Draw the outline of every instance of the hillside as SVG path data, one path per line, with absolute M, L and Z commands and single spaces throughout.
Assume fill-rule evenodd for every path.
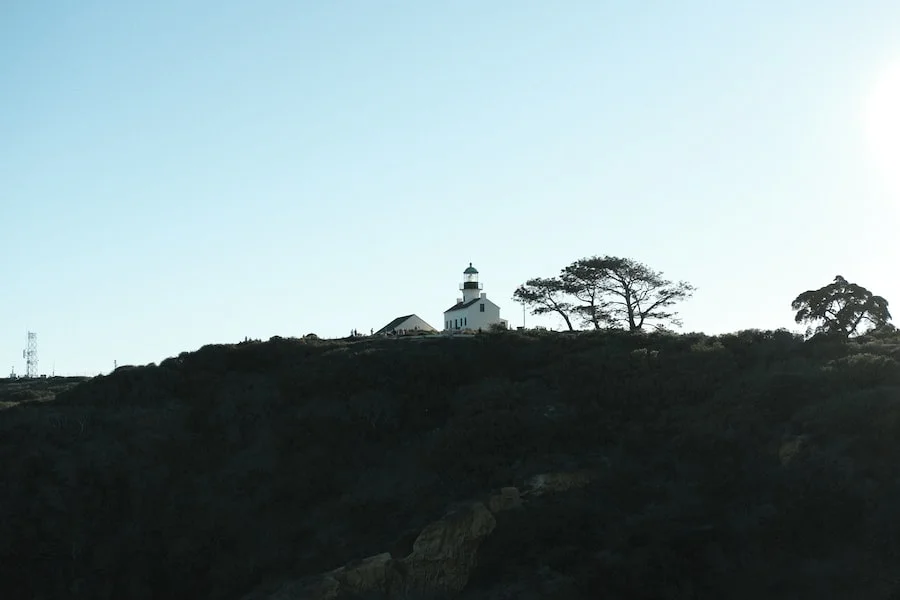
M 786 332 L 749 331 L 725 336 L 606 333 L 497 332 L 472 337 L 333 341 L 286 339 L 207 347 L 150 366 L 124 368 L 64 390 L 23 394 L 22 382 L 0 382 L 0 446 L 4 475 L 0 488 L 0 596 L 8 598 L 188 598 L 237 599 L 453 597 L 468 598 L 896 598 L 900 591 L 900 518 L 900 334 L 842 342 L 799 339 Z
M 42 402 L 54 400 L 56 395 L 88 380 L 88 377 L 51 377 L 36 379 L 0 379 L 0 410 L 33 402 Z

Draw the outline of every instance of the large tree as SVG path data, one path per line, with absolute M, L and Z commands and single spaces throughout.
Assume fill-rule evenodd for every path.
M 585 322 L 591 324 L 597 330 L 601 329 L 601 324 L 605 324 L 610 321 L 604 294 L 606 287 L 606 266 L 602 259 L 595 257 L 578 260 L 564 268 L 560 277 L 565 291 L 579 301 L 579 305 L 574 306 L 574 311 L 580 313 Z
M 603 273 L 599 289 L 605 300 L 605 310 L 608 321 L 615 326 L 624 326 L 630 331 L 642 330 L 644 326 L 654 321 L 681 325 L 676 312 L 670 309 L 673 305 L 692 296 L 695 288 L 685 281 L 673 282 L 664 278 L 662 272 L 655 271 L 642 263 L 631 259 L 612 256 L 605 256 L 601 258 L 594 257 L 587 260 Z M 664 327 L 663 323 L 655 323 L 656 328 Z
M 570 331 L 574 330 L 570 315 L 573 310 L 572 304 L 565 299 L 566 289 L 565 285 L 559 278 L 532 278 L 515 290 L 513 297 L 514 300 L 530 308 L 532 314 L 536 315 L 552 313 L 557 313 L 563 318 Z
M 848 282 L 844 277 L 837 275 L 833 282 L 821 288 L 801 293 L 792 303 L 792 309 L 796 310 L 795 322 L 808 324 L 807 334 L 833 334 L 848 338 L 861 333 L 860 328 L 865 322 L 876 328 L 886 325 L 892 319 L 888 309 L 888 301 L 881 296 L 877 296 L 862 286 Z M 813 329 L 812 324 L 817 324 Z

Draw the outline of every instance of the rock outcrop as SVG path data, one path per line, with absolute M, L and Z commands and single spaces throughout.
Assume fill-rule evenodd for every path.
M 464 588 L 476 563 L 478 546 L 494 529 L 497 523 L 490 509 L 480 502 L 474 502 L 452 511 L 424 528 L 413 543 L 412 553 L 404 557 L 394 557 L 389 553 L 384 553 L 351 563 L 319 576 L 289 583 L 267 596 L 251 595 L 246 600 L 337 600 L 368 595 L 381 598 L 409 598 L 439 596 L 458 593 Z M 519 491 L 515 488 L 505 488 L 490 501 L 496 512 L 517 505 Z
M 520 493 L 517 487 L 505 487 L 488 495 L 484 502 L 473 502 L 461 505 L 425 527 L 414 540 L 411 552 L 404 556 L 394 556 L 387 552 L 356 561 L 324 574 L 285 584 L 272 593 L 265 594 L 253 593 L 244 600 L 338 600 L 365 596 L 390 599 L 430 597 L 442 597 L 459 593 L 465 587 L 476 564 L 478 549 L 482 542 L 496 527 L 495 513 L 523 507 Z
M 518 508 L 522 506 L 522 500 L 518 488 L 514 487 L 503 487 L 498 493 L 490 495 L 487 502 L 487 507 L 491 512 L 495 514 L 502 511 Z
M 494 530 L 496 521 L 492 513 L 481 503 L 474 503 L 450 513 L 425 527 L 414 543 L 412 553 L 398 561 L 404 575 L 400 581 L 399 589 L 391 589 L 392 597 L 425 596 L 436 594 L 458 593 L 464 588 L 475 565 L 478 547 L 484 538 Z
M 528 494 L 538 496 L 548 493 L 562 492 L 567 490 L 585 487 L 597 477 L 595 472 L 588 470 L 578 470 L 580 471 L 548 473 L 536 475 L 530 478 L 527 483 L 527 488 L 523 494 L 524 495 Z
M 268 596 L 268 600 L 331 600 L 369 594 L 383 597 L 390 592 L 391 583 L 396 581 L 399 576 L 395 563 L 389 553 L 384 553 L 354 562 L 320 576 L 289 583 L 273 594 Z

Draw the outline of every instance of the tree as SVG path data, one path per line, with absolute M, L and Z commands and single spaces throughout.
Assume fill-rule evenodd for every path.
M 609 311 L 611 320 L 616 323 L 626 323 L 630 332 L 640 330 L 649 321 L 666 321 L 677 326 L 682 325 L 675 312 L 668 309 L 674 304 L 691 297 L 696 288 L 685 281 L 673 282 L 664 278 L 662 272 L 655 271 L 640 262 L 630 259 L 606 256 L 605 258 L 608 286 L 604 291 L 614 299 L 609 301 Z M 665 326 L 660 323 L 655 328 L 661 328 Z
M 625 326 L 630 331 L 639 331 L 651 320 L 667 321 L 675 325 L 681 325 L 674 311 L 668 310 L 672 305 L 691 296 L 696 288 L 683 281 L 674 283 L 664 278 L 662 274 L 637 261 L 630 259 L 611 256 L 583 258 L 565 269 L 563 279 L 568 283 L 573 294 L 580 299 L 591 301 L 581 310 L 595 318 L 591 320 L 599 330 L 597 320 L 598 316 L 613 326 Z
M 796 310 L 795 322 L 810 324 L 807 330 L 807 335 L 815 334 L 838 335 L 847 338 L 860 334 L 860 326 L 867 322 L 876 328 L 885 326 L 891 319 L 888 307 L 888 302 L 884 297 L 874 295 L 867 289 L 859 285 L 850 283 L 844 277 L 838 275 L 831 284 L 815 290 L 809 290 L 800 294 L 792 303 L 792 309 Z M 810 325 L 819 323 L 815 328 Z
M 573 311 L 573 305 L 565 300 L 566 287 L 559 278 L 532 278 L 515 290 L 513 297 L 515 301 L 531 308 L 531 313 L 535 315 L 557 313 L 563 318 L 570 331 L 574 330 L 569 314 Z
M 583 304 L 575 306 L 573 310 L 581 314 L 585 322 L 593 324 L 594 328 L 600 330 L 602 322 L 608 322 L 607 304 L 603 296 L 605 290 L 606 266 L 602 259 L 595 257 L 577 260 L 563 270 L 560 277 L 565 292 L 573 296 Z

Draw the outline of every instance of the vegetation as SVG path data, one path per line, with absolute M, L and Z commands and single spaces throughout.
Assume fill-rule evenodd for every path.
M 0 593 L 7 598 L 239 598 L 287 579 L 325 572 L 347 562 L 409 544 L 409 533 L 440 516 L 450 505 L 501 486 L 520 486 L 535 474 L 586 469 L 597 475 L 586 487 L 529 499 L 526 509 L 497 514 L 497 527 L 484 543 L 464 598 L 528 597 L 522 586 L 542 597 L 605 598 L 888 598 L 900 591 L 896 581 L 900 526 L 894 512 L 900 493 L 900 333 L 884 328 L 845 340 L 822 336 L 807 340 L 788 332 L 751 330 L 723 336 L 615 330 L 577 333 L 507 332 L 427 341 L 282 339 L 203 348 L 147 367 L 124 367 L 39 402 L 10 400 L 13 381 L 0 382 L 5 407 L 0 413 Z
M 51 378 L 29 379 L 22 378 L 0 379 L 0 410 L 14 406 L 20 406 L 26 403 L 51 401 L 57 394 L 67 390 L 89 379 L 85 377 L 49 377 Z
M 570 315 L 574 309 L 573 304 L 565 299 L 566 285 L 558 278 L 532 278 L 518 288 L 514 293 L 513 299 L 516 301 L 532 308 L 532 314 L 538 315 L 556 313 L 563 319 L 570 331 L 575 331 Z
M 860 327 L 865 324 L 875 328 L 884 327 L 891 319 L 887 300 L 874 294 L 862 286 L 849 282 L 838 274 L 832 283 L 819 289 L 806 291 L 798 296 L 792 304 L 792 308 L 797 311 L 795 318 L 796 323 L 818 324 L 815 328 L 809 327 L 806 334 L 838 335 L 846 338 L 860 334 Z
M 574 330 L 570 314 L 579 315 L 584 323 L 598 330 L 606 328 L 624 328 L 632 332 L 643 330 L 645 325 L 656 321 L 655 329 L 663 329 L 666 324 L 681 325 L 675 312 L 670 309 L 673 305 L 690 297 L 696 288 L 684 281 L 675 283 L 664 278 L 662 274 L 635 260 L 611 256 L 599 257 L 595 256 L 578 260 L 563 269 L 558 278 L 532 278 L 514 292 L 513 300 L 531 308 L 533 314 L 557 313 L 563 318 L 569 330 Z

